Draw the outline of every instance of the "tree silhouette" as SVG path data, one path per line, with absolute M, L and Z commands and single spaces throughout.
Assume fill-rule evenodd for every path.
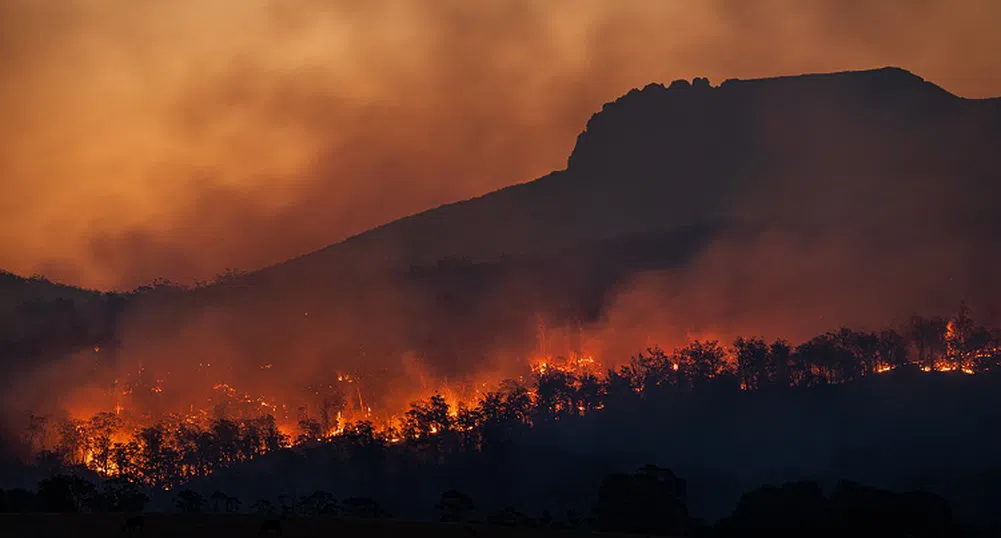
M 359 518 L 383 518 L 389 516 L 382 508 L 376 500 L 365 497 L 349 497 L 342 501 L 343 512 L 350 517 Z
M 336 430 L 340 425 L 338 421 L 339 414 L 345 409 L 346 404 L 346 400 L 343 394 L 336 390 L 325 395 L 322 399 L 320 407 L 321 418 L 320 422 L 323 434 L 325 435 L 329 432 Z
M 82 421 L 68 419 L 60 422 L 58 427 L 59 435 L 59 439 L 56 448 L 56 452 L 61 455 L 63 461 L 73 464 L 82 464 L 84 461 L 84 456 L 88 447 L 88 439 L 85 426 Z
M 109 512 L 141 512 L 150 499 L 133 483 L 120 478 L 114 478 L 104 481 L 100 493 L 97 497 L 97 506 L 95 510 Z
M 321 440 L 325 435 L 322 424 L 315 420 L 308 418 L 302 418 L 298 421 L 298 425 L 300 433 L 296 440 L 297 444 L 302 444 L 314 442 Z
M 36 493 L 22 488 L 16 488 L 14 489 L 2 491 L 2 512 L 7 513 L 28 513 L 40 511 L 44 509 Z
M 442 493 L 439 501 L 436 507 L 440 515 L 440 521 L 453 522 L 465 521 L 469 515 L 475 508 L 475 506 L 470 496 L 455 489 L 451 489 Z
M 690 527 L 686 502 L 686 483 L 669 470 L 647 465 L 635 474 L 613 474 L 605 478 L 600 485 L 595 513 L 599 529 L 608 532 L 622 532 L 664 535 L 683 534 Z
M 45 431 L 49 421 L 48 417 L 29 413 L 27 429 L 27 439 L 31 453 L 36 453 L 42 449 L 45 435 Z
M 508 506 L 499 512 L 493 514 L 487 518 L 487 522 L 494 525 L 499 525 L 515 527 L 528 527 L 533 526 L 533 520 L 512 506 Z
M 93 500 L 96 490 L 93 484 L 79 477 L 70 475 L 58 475 L 41 480 L 38 487 L 38 502 L 45 512 L 78 512 L 89 506 Z
M 917 351 L 918 360 L 922 367 L 928 369 L 935 369 L 935 361 L 946 351 L 945 336 L 948 323 L 945 319 L 938 317 L 929 318 L 917 316 L 911 318 L 909 328 L 909 335 Z
M 724 371 L 726 367 L 726 350 L 716 341 L 702 341 L 696 340 L 679 350 L 677 360 L 680 365 L 679 370 L 683 370 L 694 386 L 699 387 L 707 385 L 709 381 Z
M 737 365 L 737 374 L 742 387 L 747 390 L 753 390 L 759 388 L 768 381 L 769 354 L 769 348 L 765 341 L 759 338 L 746 339 L 740 336 L 734 343 Z
M 830 499 L 831 513 L 831 520 L 836 528 L 847 530 L 852 529 L 864 529 L 873 535 L 936 536 L 952 535 L 955 531 L 950 507 L 947 502 L 935 495 L 924 493 L 908 493 L 900 494 L 867 486 L 851 481 L 840 481 Z
M 855 378 L 859 375 L 871 375 L 875 373 L 879 359 L 879 336 L 873 333 L 855 331 L 847 328 L 843 328 L 833 335 L 833 339 L 840 350 L 839 355 L 842 362 L 838 365 L 842 380 L 850 380 Z
M 183 514 L 199 514 L 203 512 L 207 504 L 205 499 L 199 494 L 191 490 L 182 490 L 175 495 L 174 503 L 175 507 Z
M 168 441 L 168 432 L 165 425 L 160 424 L 141 429 L 137 435 L 137 439 L 139 448 L 138 455 L 143 475 L 146 481 L 155 487 L 168 487 L 176 480 L 179 475 L 178 463 L 180 459 L 177 452 Z
M 299 511 L 304 514 L 317 516 L 324 515 L 333 515 L 337 513 L 337 504 L 332 494 L 324 491 L 316 490 L 308 496 L 302 497 L 299 502 Z
M 603 407 L 603 402 L 605 395 L 605 386 L 597 376 L 591 373 L 586 373 L 578 377 L 578 384 L 576 392 L 575 404 L 574 408 L 581 414 L 586 414 Z
M 769 348 L 767 373 L 768 383 L 771 387 L 786 389 L 792 384 L 792 351 L 788 342 L 780 339 L 774 341 Z
M 273 515 L 277 512 L 273 503 L 267 499 L 259 499 L 250 506 L 251 512 L 260 515 Z
M 732 515 L 722 520 L 718 525 L 718 529 L 725 534 L 739 536 L 743 535 L 800 536 L 814 535 L 827 527 L 827 501 L 819 485 L 814 482 L 804 481 L 785 484 L 781 486 L 764 486 L 743 495 Z
M 894 330 L 884 330 L 879 333 L 877 344 L 878 363 L 878 367 L 896 368 L 908 363 L 908 349 L 906 339 Z
M 86 443 L 90 448 L 92 467 L 106 472 L 111 469 L 113 441 L 113 436 L 122 426 L 122 421 L 115 413 L 103 412 L 97 414 L 89 420 L 85 429 L 87 439 Z
M 556 369 L 549 369 L 538 375 L 536 382 L 535 420 L 540 421 L 552 420 L 556 419 L 562 414 L 576 413 L 575 403 L 576 397 L 576 391 L 574 387 L 576 380 L 572 373 Z
M 213 513 L 223 513 L 226 508 L 226 501 L 228 500 L 228 496 L 221 491 L 217 490 L 210 495 L 209 499 L 211 503 Z

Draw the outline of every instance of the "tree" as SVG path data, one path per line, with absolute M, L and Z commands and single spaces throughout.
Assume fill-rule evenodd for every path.
M 895 368 L 904 365 L 908 363 L 908 350 L 906 341 L 898 332 L 891 330 L 883 330 L 878 334 L 877 349 L 877 369 L 888 368 Z
M 241 447 L 242 443 L 240 427 L 236 422 L 223 418 L 212 421 L 210 426 L 211 434 L 213 435 L 216 447 L 217 464 L 223 466 L 229 465 L 242 460 Z
M 28 418 L 27 432 L 29 447 L 33 454 L 40 450 L 43 446 L 45 435 L 45 431 L 49 420 L 47 416 L 36 415 L 32 413 Z
M 679 535 L 684 534 L 689 526 L 689 520 L 686 501 L 686 483 L 669 470 L 647 465 L 635 474 L 613 474 L 605 478 L 600 485 L 595 512 L 599 529 L 608 532 L 621 532 L 642 534 Z
M 567 372 L 557 369 L 549 369 L 537 375 L 536 386 L 536 400 L 535 409 L 538 420 L 555 420 L 562 414 L 575 414 L 576 410 L 574 406 L 576 398 L 575 387 L 576 380 L 572 372 Z
M 740 535 L 803 536 L 813 535 L 826 528 L 827 501 L 820 486 L 814 482 L 804 481 L 775 486 L 764 486 L 744 494 L 739 501 L 732 515 L 720 522 L 718 528 L 728 535 Z
M 844 362 L 838 366 L 842 380 L 849 380 L 854 378 L 860 373 L 867 376 L 875 373 L 877 368 L 879 347 L 879 336 L 873 333 L 855 331 L 847 328 L 842 328 L 832 336 L 841 351 L 840 355 Z
M 124 443 L 117 443 L 113 445 L 111 458 L 118 476 L 131 480 L 144 480 L 143 464 L 139 461 L 140 449 L 139 444 L 134 440 Z
M 215 490 L 210 496 L 211 505 L 213 513 L 223 513 L 226 507 L 226 503 L 229 497 L 226 494 L 219 490 Z
M 96 510 L 108 512 L 141 512 L 149 501 L 149 497 L 139 490 L 136 484 L 120 478 L 107 479 L 102 485 L 102 488 L 97 500 L 98 504 Z
M 568 509 L 566 514 L 567 526 L 571 529 L 578 529 L 581 524 L 580 518 L 576 510 L 572 509 Z
M 815 382 L 819 380 L 825 383 L 837 383 L 849 379 L 854 368 L 851 364 L 852 357 L 846 348 L 839 345 L 832 333 L 820 335 L 796 347 L 794 360 L 800 362 L 807 373 L 817 372 L 810 381 Z
M 57 475 L 40 481 L 38 488 L 38 501 L 44 511 L 53 512 L 78 512 L 90 505 L 96 492 L 94 485 L 80 477 L 69 475 Z
M 302 497 L 299 502 L 299 508 L 300 512 L 306 515 L 312 515 L 316 516 L 325 515 L 332 515 L 337 513 L 337 504 L 332 494 L 327 492 L 318 490 L 307 496 Z
M 455 489 L 451 489 L 442 493 L 439 502 L 436 507 L 440 514 L 440 520 L 444 522 L 455 522 L 464 521 L 475 508 L 475 506 L 470 496 Z
M 705 385 L 726 369 L 726 350 L 716 341 L 702 341 L 696 340 L 678 351 L 678 361 L 691 381 L 693 385 L 697 387 Z
M 945 335 L 947 327 L 947 320 L 939 317 L 932 317 L 928 318 L 916 316 L 911 319 L 909 329 L 909 336 L 917 351 L 919 364 L 924 368 L 930 370 L 936 368 L 936 360 L 940 358 L 945 350 Z
M 344 512 L 350 517 L 361 518 L 383 518 L 389 516 L 382 508 L 378 502 L 373 499 L 365 497 L 350 497 L 343 500 L 342 504 Z
M 676 386 L 679 377 L 680 365 L 676 366 L 678 363 L 667 356 L 665 352 L 659 347 L 654 347 L 631 358 L 629 365 L 620 369 L 620 374 L 629 379 L 630 384 L 644 394 L 648 395 L 653 393 L 656 388 L 661 387 Z
M 181 491 L 175 496 L 174 503 L 175 507 L 183 514 L 198 514 L 203 513 L 207 503 L 203 496 L 194 491 L 185 489 Z
M 422 437 L 426 438 L 432 435 L 452 430 L 452 422 L 449 412 L 449 407 L 443 396 L 435 392 L 427 401 L 419 400 L 411 404 L 411 409 L 406 413 L 403 430 L 407 437 L 415 439 Z
M 139 430 L 137 437 L 139 449 L 138 456 L 143 477 L 147 483 L 155 487 L 169 487 L 179 476 L 178 462 L 180 458 L 178 452 L 170 444 L 166 427 L 162 423 Z
M 298 421 L 298 425 L 300 433 L 296 440 L 298 444 L 320 441 L 324 437 L 324 433 L 322 424 L 315 420 L 307 418 L 302 418 Z
M 85 428 L 85 434 L 87 438 L 87 444 L 90 448 L 91 454 L 91 467 L 106 474 L 111 472 L 113 440 L 113 435 L 123 426 L 120 417 L 113 413 L 103 412 L 95 415 L 89 420 Z
M 605 386 L 597 376 L 591 373 L 586 373 L 578 377 L 575 409 L 581 414 L 586 414 L 602 408 L 605 394 Z
M 339 421 L 340 414 L 344 409 L 346 405 L 346 400 L 344 396 L 341 392 L 335 390 L 323 397 L 320 407 L 321 418 L 320 422 L 322 429 L 322 433 L 325 437 L 330 432 L 337 430 L 340 426 Z
M 462 440 L 462 449 L 466 452 L 473 452 L 480 448 L 481 436 L 480 438 L 481 429 L 484 419 L 484 414 L 482 408 L 478 406 L 474 407 L 470 407 L 460 402 L 455 419 L 455 428 L 461 434 Z
M 3 500 L 1 512 L 6 513 L 30 513 L 45 509 L 40 504 L 37 494 L 31 491 L 21 488 L 15 488 L 15 489 L 3 491 L 2 494 Z
M 82 421 L 67 419 L 59 423 L 59 439 L 56 448 L 56 452 L 62 456 L 63 460 L 71 464 L 80 464 L 84 463 L 85 454 L 87 450 L 88 439 L 85 430 L 85 426 Z
M 866 486 L 850 481 L 842 481 L 837 484 L 830 500 L 832 529 L 845 531 L 863 529 L 872 535 L 929 536 L 945 536 L 956 535 L 951 508 L 945 500 L 933 494 L 925 493 L 898 493 Z
M 270 500 L 266 499 L 258 499 L 250 508 L 251 512 L 260 515 L 271 515 L 275 514 L 276 510 L 274 504 Z
M 768 384 L 775 387 L 784 389 L 790 387 L 792 380 L 792 369 L 791 358 L 792 352 L 789 344 L 786 340 L 777 339 L 771 345 L 769 349 L 767 370 Z
M 758 338 L 746 339 L 739 336 L 734 343 L 734 347 L 737 364 L 737 374 L 743 389 L 752 390 L 760 388 L 762 384 L 767 383 L 767 375 L 769 359 L 769 348 L 763 339 Z

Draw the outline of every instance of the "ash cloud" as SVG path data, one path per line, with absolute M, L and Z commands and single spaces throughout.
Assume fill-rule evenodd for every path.
M 697 5 L 639 2 L 430 2 L 198 1 L 106 2 L 4 0 L 0 2 L 2 77 L 12 82 L 0 89 L 3 182 L 0 186 L 0 247 L 3 268 L 22 273 L 45 271 L 51 277 L 96 287 L 123 288 L 160 276 L 183 281 L 209 277 L 224 267 L 254 268 L 278 262 L 403 215 L 535 177 L 562 166 L 583 120 L 605 100 L 651 81 L 704 75 L 717 79 L 901 64 L 965 96 L 1001 94 L 997 56 L 987 53 L 1001 46 L 991 25 L 1001 8 L 989 0 L 900 2 L 710 2 Z

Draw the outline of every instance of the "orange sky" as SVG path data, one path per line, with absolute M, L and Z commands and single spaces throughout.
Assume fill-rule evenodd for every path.
M 968 98 L 1001 95 L 1000 3 L 995 0 L 719 0 L 700 2 L 665 0 L 385 0 L 0 0 L 0 268 L 101 288 L 127 288 L 159 276 L 184 281 L 207 278 L 226 267 L 257 268 L 312 250 L 396 217 L 532 178 L 563 166 L 578 132 L 602 103 L 647 82 L 706 76 L 713 80 L 899 65 Z

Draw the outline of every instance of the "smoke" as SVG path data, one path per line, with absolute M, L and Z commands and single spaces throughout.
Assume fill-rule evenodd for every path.
M 96 287 L 127 288 L 160 276 L 183 281 L 208 278 L 225 267 L 258 268 L 309 251 L 397 217 L 529 179 L 563 166 L 576 134 L 601 103 L 647 82 L 706 76 L 715 80 L 899 64 L 966 96 L 1001 94 L 998 35 L 992 26 L 1001 8 L 989 0 L 904 2 L 744 2 L 725 0 L 704 3 L 494 0 L 474 3 L 457 1 L 159 0 L 139 3 L 120 0 L 2 0 L 0 6 L 0 108 L 5 120 L 0 127 L 0 266 L 19 273 L 41 272 L 55 279 Z

